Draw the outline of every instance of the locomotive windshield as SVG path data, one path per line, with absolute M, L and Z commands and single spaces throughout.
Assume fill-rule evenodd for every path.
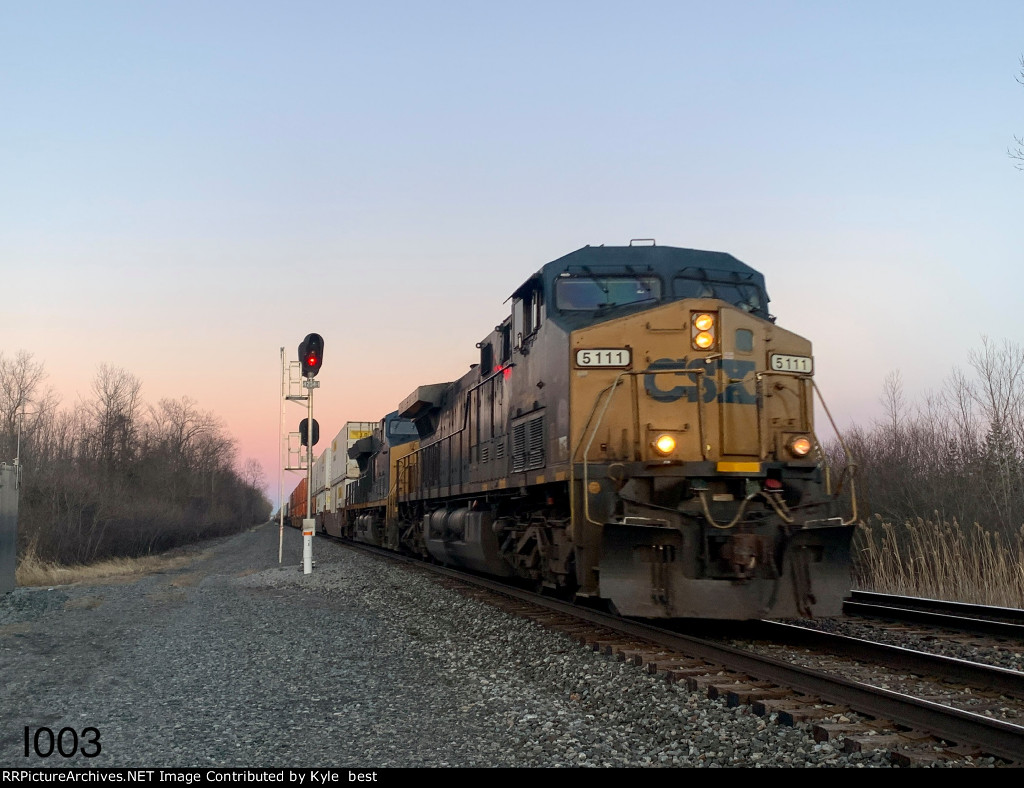
M 567 311 L 589 311 L 649 301 L 659 301 L 661 296 L 661 283 L 660 278 L 649 276 L 574 276 L 556 280 L 556 304 L 559 309 Z
M 414 423 L 410 420 L 398 417 L 397 413 L 392 413 L 385 417 L 385 428 L 387 441 L 390 446 L 397 446 L 408 442 L 418 438 L 418 434 Z
M 762 315 L 766 312 L 767 299 L 763 291 L 758 285 L 748 281 L 744 282 L 742 275 L 734 272 L 694 269 L 687 269 L 674 277 L 672 285 L 673 293 L 676 298 L 701 298 L 708 297 L 720 299 L 749 312 Z
M 407 420 L 396 420 L 389 425 L 388 434 L 389 444 L 393 446 L 408 442 L 408 441 L 417 439 L 418 435 L 414 422 Z

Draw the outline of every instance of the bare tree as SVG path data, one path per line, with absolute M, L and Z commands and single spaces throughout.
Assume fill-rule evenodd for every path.
M 198 454 L 200 449 L 200 440 L 203 436 L 216 433 L 223 429 L 221 421 L 214 413 L 200 410 L 195 402 L 186 396 L 179 399 L 161 399 L 156 408 L 150 408 L 150 414 L 159 446 L 168 453 L 175 470 L 184 471 L 196 470 L 201 464 Z
M 1016 136 L 1014 138 L 1016 146 L 1008 149 L 1008 155 L 1015 160 L 1015 166 L 1019 169 L 1024 170 L 1024 137 Z M 1019 84 L 1024 85 L 1024 56 L 1021 56 L 1020 63 L 1020 73 L 1016 76 L 1016 80 Z
M 92 385 L 92 390 L 96 399 L 87 405 L 92 418 L 93 455 L 101 466 L 109 470 L 126 464 L 132 459 L 138 435 L 141 406 L 140 392 L 142 383 L 139 379 L 124 369 L 101 364 Z
M 969 359 L 978 376 L 978 384 L 974 391 L 975 400 L 987 428 L 982 449 L 988 473 L 982 474 L 981 478 L 998 523 L 1006 527 L 1013 525 L 1014 513 L 1019 510 L 1022 475 L 1022 446 L 1019 438 L 1024 431 L 1024 348 L 1005 341 L 997 348 L 984 336 L 981 348 L 970 352 Z
M 264 470 L 260 462 L 257 459 L 249 457 L 243 464 L 241 471 L 241 477 L 246 484 L 254 489 L 262 492 L 266 482 L 266 478 Z
M 10 459 L 14 452 L 19 419 L 24 419 L 21 426 L 24 433 L 29 435 L 55 409 L 59 400 L 51 388 L 44 392 L 41 388 L 47 376 L 43 363 L 33 361 L 33 354 L 20 349 L 13 358 L 6 358 L 0 351 L 0 452 L 0 459 Z
M 902 378 L 899 370 L 894 370 L 887 375 L 883 384 L 883 393 L 881 399 L 886 415 L 886 425 L 891 431 L 894 449 L 899 449 L 900 443 L 900 437 L 906 417 Z

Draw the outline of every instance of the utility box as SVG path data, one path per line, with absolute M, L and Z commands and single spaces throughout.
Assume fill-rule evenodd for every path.
M 17 538 L 19 466 L 14 465 L 0 464 L 0 593 L 8 593 L 16 587 L 15 575 L 17 559 Z

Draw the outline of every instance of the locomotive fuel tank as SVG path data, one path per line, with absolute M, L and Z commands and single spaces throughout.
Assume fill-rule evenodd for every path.
M 496 529 L 492 527 L 492 517 L 490 511 L 472 511 L 468 506 L 450 510 L 440 508 L 424 516 L 423 526 L 425 543 L 429 553 L 437 562 L 497 576 L 508 576 L 512 574 L 511 568 L 501 557 Z

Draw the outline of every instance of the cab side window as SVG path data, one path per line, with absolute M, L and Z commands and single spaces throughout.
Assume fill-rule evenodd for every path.
M 523 293 L 521 298 L 517 299 L 513 302 L 513 332 L 515 347 L 521 348 L 526 340 L 537 331 L 543 320 L 543 289 L 538 285 Z
M 500 360 L 503 365 L 508 363 L 511 359 L 512 344 L 511 339 L 512 334 L 510 322 L 506 319 L 499 328 L 500 342 Z

